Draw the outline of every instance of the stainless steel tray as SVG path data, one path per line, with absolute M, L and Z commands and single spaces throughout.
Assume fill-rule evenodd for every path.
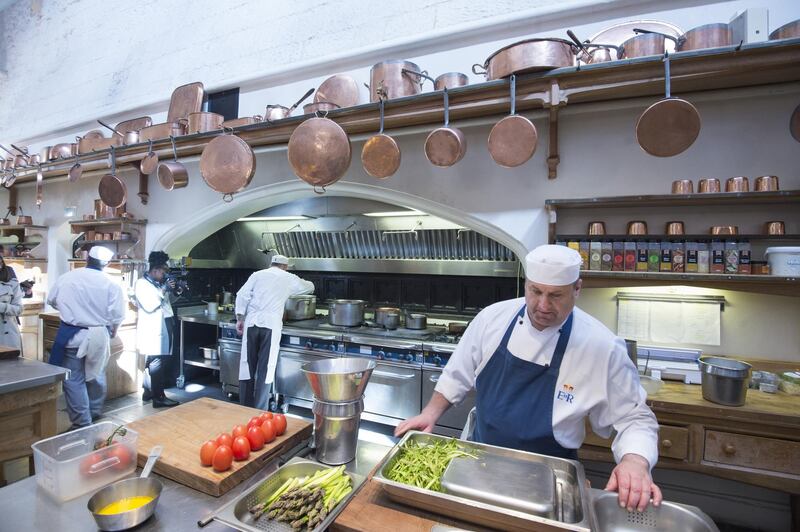
M 635 511 L 631 512 L 619 507 L 617 493 L 595 489 L 591 489 L 591 498 L 598 530 L 605 532 L 669 532 L 673 531 L 690 532 L 720 532 L 713 521 L 697 507 L 664 501 L 658 508 L 651 505 L 642 512 Z
M 292 532 L 293 528 L 289 524 L 270 519 L 264 515 L 256 521 L 248 509 L 268 497 L 288 479 L 292 477 L 312 475 L 323 469 L 331 469 L 329 466 L 312 461 L 298 458 L 292 458 L 282 467 L 270 475 L 261 483 L 249 489 L 220 510 L 214 517 L 215 520 L 241 531 L 252 532 Z M 312 532 L 321 532 L 327 529 L 356 492 L 358 487 L 365 481 L 364 477 L 350 472 L 346 472 L 352 478 L 353 491 L 330 512 L 324 521 L 314 528 Z
M 430 444 L 437 440 L 446 440 L 450 438 L 432 434 L 413 431 L 407 433 L 378 466 L 373 478 L 382 485 L 390 498 L 405 504 L 465 521 L 503 530 L 516 531 L 527 531 L 533 529 L 556 529 L 588 532 L 592 531 L 592 512 L 583 467 L 579 462 L 462 440 L 458 442 L 466 449 L 488 455 L 542 463 L 550 467 L 556 478 L 556 511 L 553 519 L 501 507 L 479 500 L 419 488 L 390 480 L 386 474 L 397 458 L 401 448 L 407 441 L 412 440 L 422 444 Z

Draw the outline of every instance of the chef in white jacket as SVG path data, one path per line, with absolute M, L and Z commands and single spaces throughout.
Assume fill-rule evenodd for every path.
M 243 337 L 240 364 L 240 401 L 243 405 L 266 410 L 269 401 L 270 387 L 273 382 L 277 364 L 283 317 L 285 303 L 290 296 L 313 293 L 315 285 L 287 271 L 289 263 L 287 257 L 275 254 L 272 258 L 270 267 L 253 273 L 237 293 L 235 309 L 237 320 L 237 330 Z
M 627 355 L 625 343 L 600 322 L 574 306 L 582 285 L 579 276 L 581 258 L 576 251 L 564 246 L 544 245 L 533 250 L 526 257 L 525 297 L 496 303 L 481 311 L 468 327 L 443 371 L 431 399 L 421 414 L 397 425 L 396 436 L 412 429 L 431 431 L 440 416 L 453 404 L 459 404 L 474 386 L 476 393 L 476 423 L 472 438 L 476 441 L 559 457 L 574 458 L 585 437 L 584 419 L 588 417 L 594 433 L 607 438 L 616 429 L 612 449 L 617 464 L 605 489 L 618 491 L 619 504 L 629 509 L 645 510 L 651 498 L 656 506 L 663 500 L 660 489 L 653 483 L 650 472 L 657 462 L 658 423 L 646 403 L 646 394 L 640 384 L 637 369 Z

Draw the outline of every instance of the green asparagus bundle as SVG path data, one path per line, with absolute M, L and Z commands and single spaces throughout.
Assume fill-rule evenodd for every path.
M 408 440 L 404 444 L 386 476 L 391 480 L 434 491 L 442 491 L 440 480 L 445 470 L 452 459 L 458 457 L 466 457 L 477 458 L 476 454 L 463 450 L 454 438 L 446 441 L 438 440 L 431 444 L 421 444 L 414 440 Z
M 288 479 L 264 501 L 248 509 L 256 520 L 266 513 L 269 518 L 289 523 L 293 529 L 298 530 L 305 528 L 311 530 L 321 523 L 335 506 L 352 491 L 351 478 L 344 472 L 345 466 L 340 466 L 335 468 L 319 470 L 315 475 L 308 477 L 295 477 Z

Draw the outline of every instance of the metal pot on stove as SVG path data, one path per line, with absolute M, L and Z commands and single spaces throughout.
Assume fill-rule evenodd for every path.
M 316 296 L 312 295 L 295 295 L 289 297 L 285 304 L 285 318 L 288 320 L 304 320 L 314 318 L 316 314 Z
M 330 325 L 353 327 L 361 325 L 364 321 L 364 315 L 365 301 L 361 300 L 339 299 L 329 301 L 329 311 L 328 316 Z

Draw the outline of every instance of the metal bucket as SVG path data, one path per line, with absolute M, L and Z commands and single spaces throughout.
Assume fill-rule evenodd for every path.
M 315 457 L 317 461 L 330 465 L 338 465 L 347 463 L 353 460 L 356 454 L 360 421 L 360 415 L 364 408 L 363 396 L 355 401 L 344 403 L 332 403 L 320 401 L 315 399 L 312 410 L 314 415 L 314 437 Z
M 310 383 L 315 399 L 323 402 L 338 403 L 347 403 L 361 400 L 375 365 L 374 361 L 360 358 L 350 357 L 348 358 L 326 359 L 304 364 L 301 369 Z
M 719 357 L 708 356 L 700 358 L 698 362 L 701 372 L 702 395 L 704 399 L 716 403 L 729 406 L 741 406 L 745 404 L 748 385 L 751 373 L 751 366 L 744 362 Z

